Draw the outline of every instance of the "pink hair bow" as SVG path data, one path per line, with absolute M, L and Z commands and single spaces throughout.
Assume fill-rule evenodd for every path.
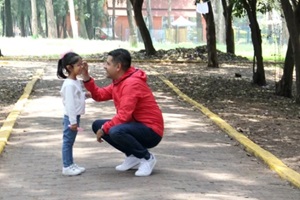
M 60 54 L 60 59 L 61 59 L 68 53 L 73 52 L 73 50 L 71 49 L 69 50 L 64 52 Z

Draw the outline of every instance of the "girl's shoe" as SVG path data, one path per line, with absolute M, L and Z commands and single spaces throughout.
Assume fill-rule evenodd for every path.
M 68 167 L 63 167 L 62 172 L 63 175 L 70 176 L 74 176 L 78 175 L 82 173 L 80 169 L 78 168 L 73 164 Z
M 81 172 L 81 173 L 85 172 L 86 169 L 84 167 L 78 166 L 78 165 L 74 163 L 73 165 L 78 168 Z

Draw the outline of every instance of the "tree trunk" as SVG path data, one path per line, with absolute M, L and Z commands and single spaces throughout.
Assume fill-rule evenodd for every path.
M 37 7 L 36 0 L 31 0 L 31 17 L 32 33 L 33 37 L 38 37 L 38 27 L 37 12 Z
M 290 36 L 291 41 L 293 48 L 294 58 L 296 70 L 296 94 L 295 96 L 297 105 L 298 104 L 300 104 L 300 53 L 300 43 L 299 39 L 300 33 L 299 29 L 300 27 L 299 20 L 300 16 L 299 11 L 300 4 L 298 1 L 294 12 L 293 7 L 288 0 L 287 1 L 281 0 L 281 3 L 285 18 Z
M 143 18 L 142 11 L 143 0 L 130 0 L 134 10 L 135 17 L 136 23 L 138 27 L 142 37 L 144 43 L 146 54 L 147 55 L 154 55 L 156 54 L 156 50 L 154 49 L 150 35 Z
M 14 36 L 13 31 L 13 26 L 11 10 L 11 1 L 9 0 L 5 0 L 5 36 L 8 37 L 12 37 Z
M 253 83 L 262 86 L 266 85 L 266 81 L 264 67 L 262 53 L 262 42 L 260 29 L 256 16 L 256 6 L 257 5 L 252 2 L 248 3 L 246 0 L 242 0 L 243 5 L 247 12 L 248 17 L 250 22 L 251 36 L 254 49 L 254 54 L 253 67 L 254 65 L 253 72 Z M 255 71 L 255 59 L 257 62 L 257 68 Z M 254 0 L 253 0 L 253 1 L 257 2 Z
M 39 9 L 37 12 L 38 29 L 38 34 L 41 35 L 43 36 L 41 37 L 45 37 L 45 33 L 43 29 L 41 17 L 41 13 Z
M 5 13 L 4 8 L 4 6 L 2 6 L 1 8 L 0 6 L 1 11 L 1 15 L 2 27 L 2 31 L 1 36 L 5 36 L 5 16 L 4 11 Z
M 219 67 L 217 55 L 216 44 L 216 35 L 214 17 L 210 0 L 208 3 L 209 11 L 209 13 L 205 14 L 202 15 L 204 16 L 206 23 L 206 30 L 207 42 L 208 60 L 208 67 L 213 67 L 217 68 Z
M 131 1 L 126 1 L 127 3 L 127 12 L 129 27 L 130 32 L 129 39 L 130 45 L 133 47 L 137 47 L 138 42 L 137 41 L 137 36 L 134 26 L 132 11 L 132 6 L 130 2 Z
M 27 18 L 27 22 L 30 24 L 28 24 L 29 30 L 29 34 L 26 30 L 26 24 L 25 27 L 25 34 L 26 36 L 31 35 L 32 35 L 31 26 L 32 28 L 31 23 L 31 19 L 29 15 L 27 16 L 25 12 L 24 22 L 26 22 L 26 18 Z
M 63 21 L 63 17 L 61 17 L 57 15 L 56 18 L 57 30 L 58 38 L 61 38 L 63 34 L 63 31 L 62 28 L 63 30 L 62 25 Z
M 296 94 L 295 96 L 297 105 L 298 104 L 300 104 L 300 55 L 299 57 L 300 53 L 300 2 L 298 1 L 296 2 L 298 3 L 295 10 L 294 20 L 296 25 L 297 34 L 295 37 L 295 42 L 294 44 L 292 39 L 292 42 L 294 51 L 294 55 L 298 55 L 294 57 L 295 61 L 296 71 Z
M 92 5 L 91 0 L 87 0 L 86 4 L 88 16 L 86 20 L 85 21 L 87 32 L 88 38 L 91 39 L 93 38 L 93 20 Z
M 47 15 L 48 32 L 48 37 L 51 38 L 57 38 L 57 34 L 56 23 L 54 15 L 53 6 L 52 0 L 45 0 L 45 4 Z
M 69 9 L 70 13 L 70 18 L 72 30 L 72 34 L 73 38 L 78 38 L 78 27 L 75 15 L 74 1 L 72 0 L 68 0 Z
M 48 32 L 49 34 L 48 29 L 49 31 L 48 27 L 48 23 L 45 23 L 45 34 L 47 38 L 48 36 Z M 48 20 L 48 18 L 46 8 L 46 4 L 45 7 L 44 11 L 45 13 L 44 12 L 45 18 L 45 22 L 49 21 Z
M 94 27 L 98 27 L 101 25 L 99 24 L 103 25 L 101 24 L 103 23 L 99 23 L 104 19 L 100 19 L 100 12 L 101 14 L 100 10 L 101 11 L 103 12 L 103 8 L 101 7 L 100 9 L 99 4 L 99 2 L 97 1 L 96 0 L 93 4 L 93 15 L 90 16 L 94 18 L 92 19 Z
M 20 22 L 19 20 L 20 26 L 20 31 L 21 37 L 26 37 L 25 24 L 25 18 L 24 9 L 21 9 L 20 12 Z M 21 3 L 23 3 L 22 1 Z
M 291 39 L 289 39 L 288 46 L 285 59 L 284 67 L 284 71 L 280 81 L 275 84 L 276 88 L 276 92 L 275 90 L 276 95 L 282 96 L 290 98 L 292 97 L 292 84 L 293 80 L 294 62 L 294 57 L 292 44 Z
M 235 54 L 234 34 L 234 33 L 232 25 L 232 13 L 234 2 L 233 4 L 230 0 L 228 4 L 227 5 L 227 0 L 222 0 L 223 10 L 224 10 L 223 14 L 225 19 L 226 39 L 226 43 L 227 53 L 230 53 Z
M 226 29 L 224 29 L 225 25 L 224 16 L 220 13 L 222 13 L 222 5 L 219 3 L 214 3 L 212 9 L 214 14 L 214 18 L 216 33 L 216 39 L 218 42 L 219 43 L 223 44 L 225 43 Z
M 78 14 L 77 12 L 78 16 L 77 19 L 79 20 L 77 20 L 79 23 L 79 34 L 81 38 L 87 39 L 88 37 L 86 28 L 85 24 L 84 7 L 83 2 L 84 1 L 80 0 L 78 2 Z

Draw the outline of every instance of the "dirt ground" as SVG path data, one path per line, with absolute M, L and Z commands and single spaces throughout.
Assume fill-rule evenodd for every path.
M 275 81 L 278 81 L 282 72 L 273 68 L 265 67 L 268 86 L 264 87 L 256 87 L 251 84 L 252 70 L 251 64 L 233 63 L 235 64 L 223 64 L 218 68 L 207 68 L 205 64 L 149 64 L 145 65 L 140 63 L 136 66 L 146 69 L 150 66 L 154 70 L 164 75 L 185 94 L 207 107 L 253 141 L 279 158 L 290 167 L 296 171 L 300 172 L 300 127 L 299 123 L 300 113 L 300 107 L 294 103 L 293 99 L 284 98 L 274 95 Z M 1 93 L 0 100 L 0 126 L 11 109 L 22 93 L 27 82 L 41 65 L 40 63 L 0 61 L 0 89 Z M 152 72 L 148 71 L 149 77 L 149 84 L 153 89 L 168 92 L 172 91 L 159 79 Z M 234 73 L 238 73 L 243 76 L 237 79 Z

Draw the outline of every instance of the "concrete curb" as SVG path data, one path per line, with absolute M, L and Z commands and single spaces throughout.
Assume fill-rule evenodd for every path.
M 2 126 L 0 129 L 0 154 L 2 153 L 5 147 L 13 129 L 13 127 L 19 115 L 28 99 L 32 91 L 33 87 L 38 79 L 40 79 L 43 74 L 44 70 L 42 69 L 38 69 L 33 77 L 31 81 L 29 81 L 24 89 L 24 91 L 22 95 L 14 106 L 14 107 L 10 113 L 7 117 Z
M 208 117 L 217 125 L 231 137 L 238 141 L 242 145 L 243 145 L 246 151 L 254 155 L 262 160 L 274 171 L 283 179 L 288 181 L 292 184 L 298 188 L 300 188 L 300 174 L 288 167 L 280 160 L 272 154 L 253 142 L 244 135 L 235 130 L 235 129 L 217 115 L 212 112 L 207 108 L 190 98 L 182 92 L 168 80 L 162 75 L 156 74 L 159 78 L 183 99 L 194 106 L 198 109 Z

